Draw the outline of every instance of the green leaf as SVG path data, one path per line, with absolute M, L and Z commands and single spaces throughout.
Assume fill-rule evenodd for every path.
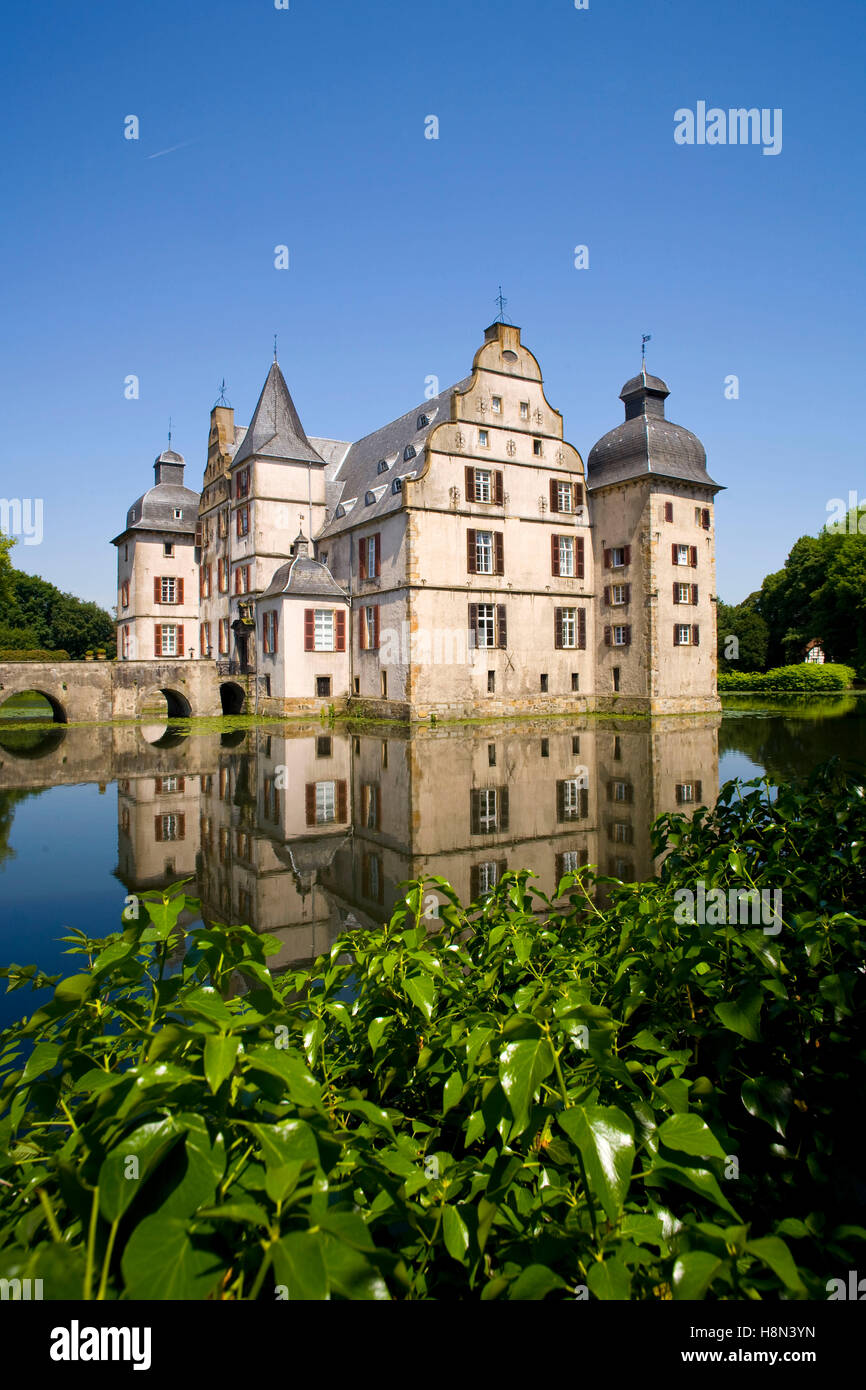
M 173 1118 L 144 1124 L 119 1140 L 103 1161 L 98 1178 L 100 1211 L 105 1219 L 111 1222 L 122 1216 L 140 1190 L 144 1182 L 168 1151 L 181 1136 L 182 1132 Z
M 584 1162 L 591 1187 L 600 1201 L 609 1220 L 616 1221 L 621 1213 L 630 1182 L 635 1153 L 634 1132 L 632 1122 L 624 1112 L 615 1107 L 604 1107 L 593 1105 L 578 1105 L 558 1114 L 558 1122 L 579 1149 Z
M 773 1271 L 789 1291 L 805 1295 L 806 1289 L 801 1279 L 790 1251 L 784 1241 L 776 1236 L 768 1236 L 746 1242 L 746 1251 L 754 1255 Z
M 765 1076 L 757 1076 L 746 1080 L 741 1087 L 741 1099 L 746 1109 L 751 1115 L 764 1121 L 784 1138 L 792 1104 L 792 1094 L 790 1086 L 784 1082 Z
M 442 1111 L 443 1115 L 459 1103 L 463 1090 L 463 1081 L 459 1073 L 455 1071 L 448 1078 L 443 1089 L 443 1102 Z
M 662 1123 L 657 1132 L 659 1140 L 667 1147 L 692 1155 L 702 1157 L 710 1156 L 725 1159 L 727 1154 L 706 1123 L 695 1114 L 676 1114 Z
M 549 1268 L 541 1264 L 531 1264 L 526 1267 L 509 1289 L 509 1299 L 515 1301 L 542 1301 L 552 1290 L 567 1287 L 562 1278 Z
M 624 1301 L 629 1299 L 631 1290 L 631 1276 L 627 1266 L 615 1256 L 602 1262 L 594 1262 L 587 1273 L 587 1285 L 594 1297 L 602 1301 Z
M 121 1259 L 127 1298 L 163 1301 L 181 1300 L 198 1301 L 207 1298 L 223 1276 L 225 1267 L 224 1259 L 207 1248 L 201 1237 L 190 1233 L 187 1221 L 158 1214 L 144 1219 L 131 1234 Z
M 544 1038 L 532 1038 L 509 1044 L 501 1051 L 499 1063 L 499 1078 L 514 1119 L 514 1135 L 519 1134 L 526 1126 L 529 1106 L 543 1081 L 554 1068 L 553 1050 Z
M 436 1002 L 436 991 L 432 977 L 425 974 L 419 974 L 408 977 L 404 982 L 406 992 L 410 999 L 420 1010 L 428 1022 L 431 1020 Z
M 57 1063 L 60 1053 L 60 1044 L 47 1042 L 43 1042 L 36 1045 L 28 1059 L 21 1078 L 21 1084 L 26 1085 L 38 1077 L 52 1070 Z
M 725 1261 L 706 1251 L 696 1250 L 688 1252 L 675 1261 L 672 1277 L 673 1296 L 675 1300 L 699 1300 L 703 1299 L 713 1280 L 724 1267 Z
M 230 1025 L 237 1021 L 235 1016 L 229 1011 L 218 992 L 211 986 L 203 986 L 184 995 L 174 1006 L 178 1012 L 192 1014 L 222 1025 Z
M 324 1254 L 325 1237 L 320 1233 L 296 1231 L 283 1236 L 271 1247 L 275 1282 L 286 1287 L 289 1300 L 322 1301 L 328 1299 L 328 1278 Z
M 304 1120 L 288 1120 L 274 1125 L 247 1122 L 247 1127 L 259 1142 L 266 1165 L 270 1168 L 280 1168 L 290 1164 L 302 1165 L 308 1162 L 318 1165 L 319 1155 L 314 1132 Z
M 213 1036 L 206 1039 L 204 1049 L 204 1063 L 205 1075 L 212 1094 L 216 1094 L 220 1086 L 232 1072 L 240 1044 L 240 1039 L 232 1036 Z
M 649 1187 L 662 1185 L 666 1182 L 674 1182 L 713 1201 L 717 1206 L 731 1214 L 737 1222 L 741 1220 L 739 1214 L 724 1195 L 713 1173 L 709 1170 L 691 1167 L 682 1167 L 673 1163 L 656 1161 L 644 1177 L 645 1185 Z
M 760 1041 L 760 1014 L 764 996 L 758 986 L 748 985 L 734 1002 L 717 1004 L 713 1007 L 715 1013 L 725 1027 L 751 1041 Z
M 317 1109 L 324 1113 L 320 1085 L 310 1073 L 304 1061 L 296 1054 L 273 1045 L 259 1045 L 246 1050 L 243 1055 L 245 1065 L 250 1068 L 262 1070 L 282 1080 L 286 1086 L 292 1100 L 299 1105 Z
M 466 1263 L 469 1241 L 469 1232 L 467 1224 L 456 1206 L 446 1204 L 443 1214 L 443 1227 L 444 1243 L 449 1254 L 456 1260 L 462 1263 Z

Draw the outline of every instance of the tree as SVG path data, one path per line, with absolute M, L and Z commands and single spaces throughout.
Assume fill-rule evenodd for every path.
M 40 577 L 11 570 L 12 595 L 5 615 L 8 629 L 24 630 L 21 638 L 9 646 L 16 650 L 38 647 L 50 650 L 66 650 L 72 658 L 82 657 L 89 648 L 113 645 L 116 625 L 110 615 L 95 603 L 81 600 L 69 593 L 64 593 Z
M 740 605 L 732 606 L 719 602 L 717 608 L 717 636 L 719 669 L 725 671 L 761 671 L 766 669 L 769 634 L 767 624 L 756 608 L 757 594 L 752 594 Z M 736 638 L 736 647 L 731 643 L 730 638 Z

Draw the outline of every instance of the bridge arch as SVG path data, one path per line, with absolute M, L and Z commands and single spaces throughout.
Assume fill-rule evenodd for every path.
M 0 715 L 9 702 L 20 702 L 23 708 L 19 717 L 11 710 L 6 712 L 10 720 L 20 717 L 22 721 L 26 719 L 49 720 L 57 724 L 68 724 L 67 710 L 56 696 L 41 688 L 25 686 L 14 691 L 4 692 L 0 704 Z M 27 709 L 25 703 L 28 697 L 37 696 L 47 703 L 48 709 L 43 711 L 39 707 Z
M 220 697 L 223 715 L 237 715 L 242 714 L 246 698 L 246 693 L 243 687 L 235 682 L 228 681 L 220 684 Z
M 140 714 L 147 716 L 157 712 L 154 707 L 158 700 L 159 695 L 163 698 L 164 706 L 160 713 L 169 719 L 189 719 L 192 713 L 190 703 L 185 694 L 178 690 L 170 687 L 152 687 L 141 697 Z

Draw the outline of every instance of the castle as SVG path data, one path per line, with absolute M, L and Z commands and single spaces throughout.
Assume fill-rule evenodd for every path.
M 468 376 L 356 443 L 307 436 L 275 356 L 249 425 L 239 428 L 230 405 L 220 402 L 212 408 L 202 493 L 184 486 L 184 459 L 170 448 L 155 461 L 155 484 L 132 505 L 118 537 L 118 660 L 217 662 L 225 712 L 305 713 L 329 706 L 392 719 L 469 718 L 611 710 L 648 714 L 716 711 L 714 497 L 720 489 L 707 472 L 705 450 L 695 435 L 665 418 L 666 384 L 643 369 L 621 389 L 626 419 L 594 445 L 586 462 L 564 438 L 562 416 L 546 401 L 540 366 L 513 325 L 497 321 L 487 329 Z

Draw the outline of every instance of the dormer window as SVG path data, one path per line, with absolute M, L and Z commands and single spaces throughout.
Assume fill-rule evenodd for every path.
M 181 508 L 175 508 L 173 514 L 175 519 L 180 520 L 183 516 L 183 512 Z
M 416 451 L 413 445 L 410 444 L 405 447 L 403 457 L 404 461 L 408 461 L 416 457 Z
M 391 490 L 393 494 L 399 494 L 402 490 L 402 480 L 400 477 L 396 477 L 393 481 Z
M 429 417 L 423 413 L 418 416 L 416 428 L 420 430 L 427 427 L 430 424 Z
M 342 518 L 346 515 L 345 508 L 341 503 L 336 508 L 334 514 L 336 518 Z
M 370 490 L 365 493 L 365 505 L 372 505 L 376 500 L 376 495 L 374 491 Z
M 388 471 L 389 466 L 386 460 L 382 458 L 379 462 L 377 466 L 377 474 L 381 474 L 386 471 Z

